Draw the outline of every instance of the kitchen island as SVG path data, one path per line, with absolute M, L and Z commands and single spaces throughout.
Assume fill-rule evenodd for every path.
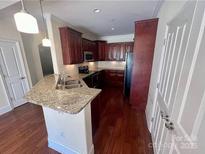
M 56 88 L 59 79 L 59 75 L 51 75 L 46 77 L 45 77 L 40 81 L 27 93 L 26 98 L 29 102 L 42 106 L 48 134 L 48 146 L 53 149 L 61 153 L 77 154 L 89 154 L 94 153 L 94 150 L 92 138 L 91 113 L 90 102 L 100 93 L 101 89 L 88 88 L 82 79 L 75 79 L 79 80 L 82 86 L 77 88 L 73 88 L 67 89 L 66 88 L 60 89 Z

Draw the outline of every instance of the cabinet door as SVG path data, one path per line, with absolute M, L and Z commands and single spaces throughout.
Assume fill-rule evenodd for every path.
M 94 136 L 99 126 L 100 120 L 100 95 L 98 95 L 91 103 L 91 114 L 92 128 L 92 135 Z
M 105 48 L 107 48 L 107 44 L 106 41 L 97 41 L 98 55 L 98 60 L 100 61 L 104 61 L 108 59 L 107 57 L 108 57 L 107 53 L 107 49 Z
M 124 71 L 122 70 L 105 70 L 105 78 L 104 76 L 105 82 L 104 80 L 105 84 L 106 84 L 116 87 L 123 87 L 124 79 Z
M 65 65 L 74 63 L 73 62 L 72 60 L 74 56 L 73 54 L 75 53 L 71 52 L 72 46 L 73 44 L 71 39 L 70 38 L 70 34 L 71 36 L 70 32 L 67 27 L 61 27 L 63 28 L 59 28 L 61 41 L 62 52 L 63 60 L 63 64 Z
M 117 43 L 109 43 L 108 46 L 108 60 L 123 61 L 125 60 L 126 52 L 129 52 L 133 50 L 133 42 L 121 42 Z
M 61 27 L 63 28 L 59 28 L 60 32 L 61 42 L 62 47 L 63 61 L 64 65 L 70 64 L 74 64 L 82 62 L 82 46 L 81 37 L 81 33 L 78 32 L 67 27 Z
M 125 45 L 125 51 L 128 52 L 133 52 L 133 50 L 134 42 L 126 42 Z
M 78 63 L 82 63 L 83 62 L 83 58 L 82 45 L 82 40 L 81 35 L 78 34 L 76 37 L 77 47 L 77 61 Z

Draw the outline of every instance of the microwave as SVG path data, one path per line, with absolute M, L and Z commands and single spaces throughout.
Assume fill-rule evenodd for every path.
M 90 62 L 88 61 L 94 61 L 93 52 L 88 51 L 84 51 L 84 61 Z

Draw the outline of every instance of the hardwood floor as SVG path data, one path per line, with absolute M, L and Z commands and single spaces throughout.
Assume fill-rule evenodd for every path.
M 123 99 L 122 90 L 118 88 L 107 88 L 102 94 L 101 100 L 104 102 L 103 106 L 105 109 L 103 113 L 99 128 L 96 134 L 94 139 L 95 153 L 98 154 L 151 154 L 153 153 L 152 149 L 148 148 L 148 145 L 151 141 L 149 132 L 148 132 L 145 120 L 145 116 L 143 112 L 138 112 L 134 111 L 128 103 Z M 57 152 L 53 150 L 48 148 L 46 128 L 43 115 L 42 108 L 39 106 L 28 103 L 4 115 L 0 116 L 0 154 L 29 154 L 33 153 L 38 154 L 57 154 Z
M 57 152 L 53 150 L 48 148 L 47 140 L 47 136 L 45 124 L 42 109 L 40 106 L 35 105 L 28 103 L 26 104 L 21 106 L 12 111 L 1 116 L 0 117 L 0 154 L 34 154 L 32 153 L 39 154 L 57 154 Z
M 95 153 L 98 154 L 153 154 L 153 149 L 148 147 L 151 142 L 151 137 L 149 132 L 147 128 L 145 116 L 144 112 L 140 111 L 139 112 L 132 109 L 127 100 L 123 98 L 122 90 L 118 88 L 106 88 L 102 94 L 102 102 L 106 102 L 105 109 L 101 117 L 101 122 L 94 139 Z

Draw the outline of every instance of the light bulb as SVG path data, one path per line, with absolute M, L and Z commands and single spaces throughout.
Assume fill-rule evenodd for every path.
M 16 23 L 17 30 L 21 32 L 34 34 L 39 33 L 38 25 L 37 22 L 36 17 L 35 19 L 32 15 L 28 14 L 25 10 L 21 10 L 23 11 L 14 14 L 15 23 Z
M 50 47 L 51 46 L 51 42 L 46 36 L 42 41 L 42 45 L 46 47 Z

